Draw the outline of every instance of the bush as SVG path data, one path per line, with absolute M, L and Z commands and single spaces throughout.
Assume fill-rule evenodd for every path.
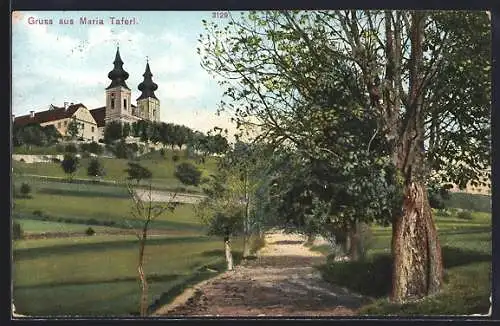
M 76 153 L 78 152 L 77 147 L 73 144 L 69 144 L 65 146 L 64 151 L 67 153 Z
M 468 220 L 472 220 L 473 218 L 472 214 L 471 212 L 467 210 L 465 210 L 458 212 L 457 217 L 458 218 Z
M 160 155 L 163 157 L 165 157 L 165 151 L 162 147 L 159 151 Z
M 98 225 L 100 224 L 99 221 L 93 218 L 89 218 L 91 219 L 86 220 L 86 224 L 89 225 Z
M 69 176 L 71 180 L 74 173 L 75 173 L 78 168 L 78 159 L 75 155 L 71 154 L 65 154 L 64 157 L 63 161 L 61 162 L 61 166 L 64 172 L 69 175 Z
M 20 188 L 20 193 L 21 193 L 23 197 L 28 197 L 29 193 L 31 192 L 31 188 L 29 184 L 24 182 L 23 182 Z
M 180 180 L 183 184 L 188 185 L 197 186 L 200 184 L 201 176 L 202 172 L 195 167 L 192 163 L 185 162 L 176 166 L 176 169 L 174 174 L 176 178 Z
M 95 231 L 92 227 L 88 227 L 85 232 L 87 234 L 85 235 L 91 236 L 95 235 L 96 232 Z
M 97 154 L 102 154 L 103 150 L 103 147 L 94 141 L 90 143 L 84 143 L 80 145 L 80 150 L 83 152 L 87 152 Z
M 55 147 L 55 149 L 57 153 L 61 153 L 61 154 L 65 152 L 65 146 L 61 144 L 56 144 Z
M 174 162 L 178 162 L 180 158 L 178 154 L 174 154 L 173 156 L 172 154 L 172 161 Z
M 87 170 L 87 175 L 93 177 L 103 176 L 104 174 L 104 170 L 101 163 L 100 162 L 97 158 L 94 158 L 90 160 Z
M 51 158 L 51 162 L 54 163 L 59 163 L 62 161 L 58 158 L 56 157 L 52 157 L 54 158 Z
M 389 255 L 378 255 L 366 261 L 348 262 L 334 262 L 321 266 L 320 269 L 323 278 L 330 283 L 348 288 L 363 295 L 374 297 L 384 297 L 390 294 L 392 284 L 391 280 L 392 270 L 392 257 Z
M 19 240 L 24 238 L 24 233 L 21 226 L 19 222 L 15 221 L 13 223 L 13 239 L 15 240 Z
M 451 217 L 452 215 L 451 210 L 447 209 L 439 209 L 438 211 L 437 209 L 436 215 L 443 217 Z
M 445 201 L 445 206 L 450 207 L 473 211 L 491 213 L 491 207 L 492 205 L 491 200 L 491 196 L 456 192 L 451 194 L 449 199 Z
M 43 217 L 43 212 L 39 210 L 34 210 L 32 214 L 38 217 Z

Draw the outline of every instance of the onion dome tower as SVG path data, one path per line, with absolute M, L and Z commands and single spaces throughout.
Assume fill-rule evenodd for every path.
M 158 89 L 158 85 L 152 81 L 152 75 L 150 67 L 149 62 L 147 59 L 145 71 L 143 75 L 144 79 L 138 86 L 138 90 L 141 90 L 141 95 L 137 98 L 138 112 L 139 116 L 145 120 L 156 121 L 160 121 L 160 101 L 156 96 L 154 92 Z
M 123 62 L 120 55 L 119 47 L 117 47 L 115 58 L 113 63 L 115 68 L 108 73 L 108 77 L 111 81 L 110 85 L 106 88 L 106 107 L 105 122 L 114 121 L 129 122 L 126 117 L 131 115 L 131 91 L 126 82 L 129 76 L 128 72 L 125 71 L 123 67 Z

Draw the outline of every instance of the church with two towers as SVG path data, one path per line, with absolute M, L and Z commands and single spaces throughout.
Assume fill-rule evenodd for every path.
M 82 102 L 77 104 L 64 102 L 64 106 L 60 107 L 50 104 L 47 110 L 30 111 L 30 114 L 13 118 L 14 125 L 20 126 L 32 123 L 36 123 L 42 126 L 53 125 L 63 136 L 67 136 L 67 128 L 70 121 L 77 121 L 80 130 L 79 139 L 86 141 L 96 141 L 103 138 L 105 126 L 111 122 L 117 121 L 131 124 L 140 120 L 144 120 L 156 122 L 160 122 L 160 102 L 154 93 L 158 88 L 157 84 L 153 82 L 151 70 L 147 59 L 143 80 L 137 87 L 141 94 L 136 100 L 136 106 L 132 102 L 132 93 L 126 82 L 130 75 L 123 67 L 124 63 L 121 58 L 119 48 L 117 48 L 112 70 L 108 73 L 108 77 L 111 81 L 109 85 L 105 90 L 105 106 L 89 110 Z

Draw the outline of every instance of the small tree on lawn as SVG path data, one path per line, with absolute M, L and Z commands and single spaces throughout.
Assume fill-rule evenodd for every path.
M 202 172 L 196 168 L 197 167 L 192 164 L 187 162 L 183 162 L 176 166 L 176 170 L 174 174 L 178 179 L 183 180 L 191 184 L 197 185 L 199 184 L 201 180 L 201 176 Z
M 30 191 L 31 193 L 31 188 L 29 184 L 27 183 L 22 183 L 21 188 L 20 186 L 20 191 L 21 195 L 25 198 L 28 198 L 29 196 Z
M 231 251 L 231 238 L 236 235 L 242 233 L 245 211 L 244 207 L 231 198 L 231 191 L 227 185 L 227 176 L 221 172 L 216 175 L 213 175 L 204 191 L 207 197 L 197 205 L 195 211 L 203 223 L 208 226 L 208 234 L 223 237 L 225 255 L 227 266 L 227 270 L 233 270 L 233 259 Z
M 128 174 L 128 180 L 134 180 L 139 184 L 141 180 L 146 179 L 150 179 L 152 178 L 152 174 L 150 170 L 144 167 L 138 163 L 132 162 L 128 162 L 129 167 L 125 170 Z
M 78 122 L 75 120 L 77 119 L 72 119 L 69 123 L 67 127 L 67 134 L 70 139 L 73 140 L 77 138 L 80 132 Z
M 65 154 L 64 157 L 63 161 L 61 162 L 61 166 L 64 172 L 68 175 L 70 181 L 71 180 L 72 180 L 74 173 L 77 171 L 78 167 L 78 158 L 74 155 L 69 154 Z
M 96 158 L 94 158 L 90 160 L 87 170 L 87 175 L 93 177 L 103 176 L 104 174 L 104 169 L 102 165 L 98 159 Z
M 150 182 L 148 191 L 145 196 L 140 196 L 129 182 L 127 188 L 132 201 L 132 217 L 142 223 L 141 228 L 135 232 L 139 242 L 138 269 L 138 273 L 141 285 L 140 306 L 140 315 L 144 317 L 147 313 L 147 301 L 148 285 L 147 276 L 144 270 L 144 261 L 145 249 L 148 236 L 148 232 L 152 222 L 165 212 L 173 212 L 178 204 L 175 200 L 178 193 L 174 193 L 169 202 L 163 203 L 154 203 L 152 196 L 152 186 Z M 135 178 L 146 175 L 149 180 L 152 176 L 150 171 L 135 163 L 129 163 L 129 170 L 135 177 L 131 179 L 141 180 Z M 197 185 L 191 178 L 187 178 L 180 176 L 178 178 L 180 182 L 186 185 Z

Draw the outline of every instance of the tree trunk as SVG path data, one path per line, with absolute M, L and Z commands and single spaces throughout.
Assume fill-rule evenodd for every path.
M 354 227 L 350 230 L 348 235 L 350 240 L 349 239 L 350 246 L 348 249 L 349 257 L 351 261 L 358 261 L 362 258 L 363 254 L 363 247 L 361 229 L 361 224 L 358 222 L 356 222 Z
M 249 257 L 251 255 L 251 251 L 250 236 L 246 234 L 244 234 L 244 237 L 243 242 L 244 240 L 243 247 L 243 258 Z
M 386 124 L 392 134 L 398 133 L 398 139 L 395 143 L 393 160 L 404 181 L 404 198 L 401 215 L 393 220 L 392 250 L 393 258 L 392 301 L 403 302 L 424 297 L 437 292 L 442 284 L 442 263 L 441 250 L 428 199 L 426 183 L 424 136 L 424 125 L 423 98 L 425 90 L 422 89 L 423 77 L 423 41 L 425 22 L 425 12 L 416 11 L 411 13 L 411 23 L 410 30 L 411 50 L 409 64 L 409 90 L 408 103 L 405 108 L 404 117 L 395 124 L 388 118 Z M 399 107 L 394 107 L 389 110 L 393 113 L 399 112 Z
M 232 271 L 234 267 L 233 264 L 233 259 L 231 251 L 230 237 L 225 237 L 224 240 L 225 250 L 225 254 L 227 265 L 227 269 L 228 271 Z
M 423 183 L 414 181 L 405 187 L 405 196 L 402 216 L 396 219 L 393 224 L 393 241 L 392 245 L 393 259 L 393 280 L 392 299 L 397 302 L 402 302 L 413 299 L 417 299 L 437 292 L 442 284 L 443 271 L 441 249 L 427 196 L 427 191 Z
M 140 316 L 146 316 L 147 312 L 147 292 L 148 286 L 147 279 L 144 272 L 143 265 L 144 258 L 145 244 L 147 237 L 147 231 L 146 227 L 143 231 L 143 235 L 140 242 L 139 255 L 138 272 L 141 284 L 140 308 Z
M 244 191 L 245 205 L 244 228 L 244 240 L 243 257 L 245 258 L 249 256 L 250 256 L 250 208 L 248 184 L 248 173 L 249 172 L 245 171 L 244 178 Z
M 359 235 L 355 226 L 353 228 L 349 230 L 348 236 L 350 245 L 348 249 L 348 253 L 350 261 L 358 261 L 359 259 Z

